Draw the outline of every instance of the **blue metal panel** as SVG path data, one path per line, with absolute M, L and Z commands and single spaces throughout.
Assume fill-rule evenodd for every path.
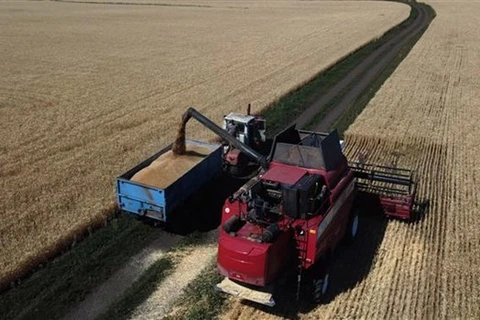
M 140 200 L 164 206 L 165 204 L 164 190 L 147 186 L 140 183 L 119 179 L 118 183 L 119 185 L 119 195 L 125 194 L 134 199 Z
M 177 180 L 165 190 L 166 209 L 167 220 L 169 214 L 178 206 L 182 204 L 188 197 L 197 192 L 208 182 L 219 174 L 221 170 L 221 148 L 217 148 L 217 149 Z
M 147 186 L 142 184 L 119 178 L 117 181 L 117 200 L 120 209 L 125 211 L 131 213 L 143 216 L 150 216 L 155 219 L 165 221 L 165 194 L 164 190 Z
M 122 210 L 142 216 L 148 216 L 158 220 L 164 221 L 166 220 L 164 207 L 159 206 L 143 201 L 126 197 L 119 195 L 119 202 L 123 205 Z
M 201 188 L 209 181 L 219 174 L 221 170 L 221 147 L 217 144 L 212 144 L 190 140 L 186 140 L 190 143 L 210 148 L 214 151 L 205 158 L 194 167 L 166 188 L 162 189 L 146 185 L 129 180 L 137 172 L 148 166 L 154 160 L 164 153 L 170 150 L 170 145 L 133 168 L 128 171 L 117 179 L 117 199 L 119 208 L 130 213 L 143 216 L 147 216 L 160 221 L 167 221 L 170 214 L 190 196 L 196 192 Z

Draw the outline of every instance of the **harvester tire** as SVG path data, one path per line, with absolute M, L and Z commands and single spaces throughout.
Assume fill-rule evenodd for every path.
M 355 240 L 358 235 L 359 227 L 359 221 L 360 219 L 359 214 L 359 210 L 357 209 L 352 209 L 352 211 L 350 215 L 349 220 L 346 231 L 345 232 L 345 242 L 347 243 L 351 243 Z
M 310 270 L 309 270 L 306 276 L 306 285 L 304 288 L 305 295 L 308 302 L 312 304 L 320 304 L 325 302 L 327 293 L 329 289 L 330 283 L 330 274 L 328 270 L 328 262 L 326 259 L 322 259 Z
M 313 286 L 312 300 L 313 302 L 318 304 L 323 302 L 329 288 L 329 284 L 330 276 L 328 272 L 329 271 L 326 271 L 317 278 L 316 276 L 313 280 L 314 281 Z

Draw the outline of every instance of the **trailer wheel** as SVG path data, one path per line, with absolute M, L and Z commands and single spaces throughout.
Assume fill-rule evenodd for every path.
M 349 220 L 346 231 L 345 232 L 345 239 L 347 243 L 351 243 L 356 238 L 358 234 L 359 224 L 359 214 L 358 209 L 353 209 L 351 214 Z
M 230 165 L 229 165 L 226 170 L 227 174 L 235 178 L 240 177 L 242 177 L 244 174 L 245 176 L 245 170 L 244 168 L 237 165 L 236 166 Z

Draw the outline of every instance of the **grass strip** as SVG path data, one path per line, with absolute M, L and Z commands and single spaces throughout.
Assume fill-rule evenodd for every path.
M 115 302 L 107 309 L 105 313 L 101 314 L 97 319 L 110 320 L 117 320 L 129 318 L 136 308 L 144 302 L 155 290 L 161 281 L 170 273 L 174 266 L 174 262 L 170 256 L 166 255 L 155 262 L 143 273 L 137 281 L 123 293 L 122 297 Z
M 262 114 L 267 120 L 269 135 L 274 135 L 279 132 L 294 119 L 298 117 L 320 97 L 326 93 L 333 86 L 342 79 L 369 55 L 391 39 L 399 32 L 408 27 L 417 17 L 418 11 L 412 9 L 409 16 L 405 21 L 386 32 L 383 36 L 372 41 L 364 45 L 351 53 L 336 64 L 314 76 L 310 81 L 298 88 L 288 93 L 275 102 L 266 107 Z M 315 123 L 329 111 L 327 107 L 315 116 Z
M 428 25 L 414 37 L 401 49 L 399 53 L 388 65 L 385 69 L 384 68 L 375 79 L 355 101 L 335 122 L 331 124 L 330 129 L 336 128 L 342 137 L 344 133 L 355 120 L 358 115 L 363 111 L 369 102 L 384 83 L 392 74 L 398 66 L 405 58 L 417 42 L 422 36 L 428 27 Z M 426 4 L 418 4 L 425 8 L 431 20 L 436 16 L 434 9 L 430 6 Z M 341 100 L 342 96 L 338 98 Z
M 213 260 L 208 266 L 204 268 L 199 276 L 189 284 L 182 295 L 177 302 L 174 314 L 166 317 L 163 319 L 172 320 L 177 320 L 181 319 L 192 320 L 213 319 L 222 311 L 225 304 L 226 298 L 214 290 L 213 286 L 224 278 L 217 272 L 216 265 L 216 260 Z
M 139 305 L 140 306 L 156 289 L 161 283 L 171 272 L 177 263 L 179 263 L 182 255 L 178 256 L 177 253 L 187 250 L 206 243 L 210 240 L 206 233 L 194 232 L 185 237 L 173 248 L 146 270 L 142 274 L 118 299 L 109 306 L 105 312 L 100 315 L 97 319 L 102 320 L 115 320 L 128 319 Z
M 5 292 L 0 295 L 0 319 L 58 319 L 65 315 L 74 306 L 88 295 L 93 289 L 106 280 L 118 270 L 134 255 L 154 239 L 159 230 L 129 217 L 123 213 L 109 222 L 108 226 L 93 233 L 66 253 L 47 263 L 30 277 L 26 279 L 16 287 Z

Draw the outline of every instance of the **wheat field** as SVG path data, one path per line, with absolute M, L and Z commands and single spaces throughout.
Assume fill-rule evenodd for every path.
M 423 221 L 414 227 L 398 225 L 392 225 L 382 245 L 383 252 L 395 253 L 390 257 L 401 262 L 393 270 L 392 283 L 404 283 L 396 289 L 397 295 L 409 297 L 407 301 L 401 302 L 395 299 L 386 300 L 392 310 L 403 310 L 400 314 L 412 318 L 480 318 L 480 224 L 478 217 L 480 206 L 480 194 L 477 187 L 480 176 L 478 137 L 480 137 L 480 79 L 477 72 L 480 59 L 480 40 L 477 29 L 480 24 L 480 2 L 434 2 L 430 3 L 437 13 L 437 17 L 419 44 L 396 73 L 386 84 L 350 129 L 347 139 L 351 155 L 358 150 L 370 150 L 370 158 L 383 162 L 392 162 L 395 152 L 401 165 L 411 167 L 416 170 L 419 182 L 419 199 L 431 203 Z M 415 267 L 402 270 L 404 264 Z M 402 245 L 402 252 L 393 248 Z
M 480 2 L 428 1 L 438 15 L 408 56 L 377 93 L 346 133 L 346 152 L 350 159 L 356 159 L 360 151 L 367 154 L 367 162 L 389 165 L 393 164 L 414 169 L 418 185 L 417 201 L 424 204 L 427 209 L 420 222 L 408 224 L 397 221 L 382 222 L 374 217 L 362 216 L 368 223 L 354 249 L 340 248 L 332 271 L 331 288 L 334 292 L 332 300 L 301 316 L 307 319 L 462 319 L 480 319 L 480 194 L 477 186 L 480 180 L 479 144 L 480 130 L 480 79 L 477 74 L 480 58 L 480 39 L 477 34 L 480 23 Z M 225 314 L 224 319 L 279 318 L 283 313 L 275 315 L 241 303 L 235 303 Z M 382 233 L 373 253 L 364 249 Z M 368 270 L 360 277 L 353 276 L 362 267 Z M 364 265 L 365 255 L 371 255 L 371 265 Z M 334 278 L 339 268 L 344 279 Z
M 387 30 L 407 18 L 410 7 L 396 3 L 360 2 L 228 1 L 208 1 L 205 7 L 197 0 L 194 7 L 170 1 L 171 5 L 112 5 L 39 1 L 1 1 L 0 6 L 0 112 L 2 141 L 0 145 L 0 282 L 4 284 L 53 254 L 86 228 L 103 223 L 114 202 L 114 178 L 174 139 L 177 122 L 187 106 L 194 106 L 217 122 L 227 111 L 242 111 L 250 101 L 256 112 L 363 44 L 381 35 Z M 197 138 L 210 138 L 209 132 L 193 124 L 188 132 Z

